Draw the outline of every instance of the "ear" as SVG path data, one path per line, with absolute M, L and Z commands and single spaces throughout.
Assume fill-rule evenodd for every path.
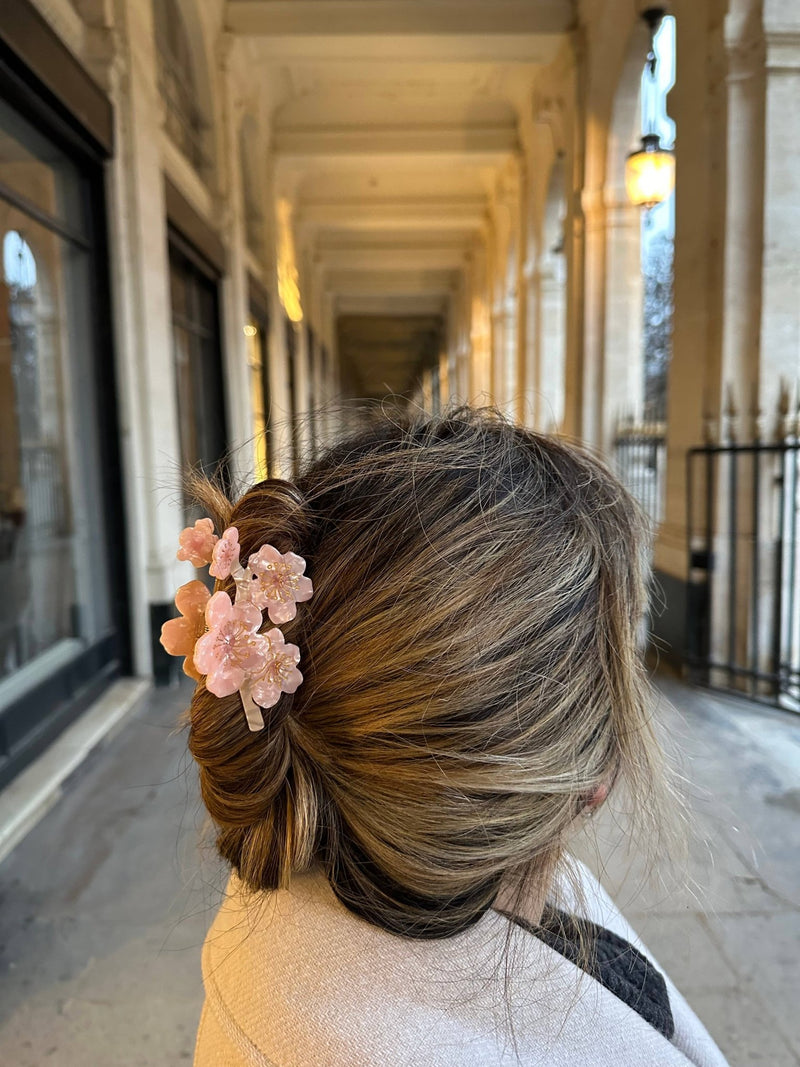
M 585 804 L 585 808 L 591 813 L 593 813 L 600 808 L 607 798 L 609 793 L 609 786 L 605 783 L 601 783 L 588 797 Z

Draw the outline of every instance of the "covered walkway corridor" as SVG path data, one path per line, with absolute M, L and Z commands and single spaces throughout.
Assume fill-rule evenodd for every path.
M 221 882 L 215 865 L 199 869 L 193 854 L 196 802 L 172 728 L 184 695 L 157 639 L 178 587 L 196 573 L 174 557 L 179 530 L 195 517 L 182 487 L 186 469 L 219 470 L 242 486 L 267 477 L 287 478 L 380 403 L 434 413 L 460 403 L 491 405 L 534 430 L 560 434 L 600 453 L 640 499 L 652 522 L 654 582 L 650 643 L 672 672 L 660 680 L 687 722 L 664 710 L 681 743 L 701 833 L 715 844 L 692 855 L 701 900 L 677 892 L 657 901 L 642 929 L 734 1063 L 800 1064 L 800 1037 L 789 992 L 797 986 L 800 637 L 800 5 L 794 0 L 674 0 L 663 7 L 620 0 L 4 0 L 0 31 L 0 711 L 0 928 L 0 1060 L 18 1064 L 162 1064 L 147 1042 L 187 1059 L 199 1008 L 197 954 Z M 605 839 L 593 856 L 636 919 L 639 906 L 618 883 L 625 860 Z M 156 875 L 147 857 L 172 851 L 180 840 L 180 859 Z M 152 906 L 174 915 L 175 933 L 151 923 L 142 905 Z M 143 1012 L 153 1021 L 148 1036 L 130 1023 Z M 168 982 L 176 992 L 170 1004 L 153 995 Z M 25 837 L 54 798 L 61 802 Z

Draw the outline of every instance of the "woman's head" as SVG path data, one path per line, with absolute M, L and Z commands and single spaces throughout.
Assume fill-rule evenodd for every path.
M 636 794 L 646 792 L 655 773 L 647 700 L 635 645 L 644 604 L 642 523 L 629 495 L 598 461 L 562 442 L 510 425 L 493 414 L 462 409 L 438 418 L 405 422 L 388 419 L 337 446 L 309 467 L 293 486 L 275 480 L 257 484 L 232 507 L 208 485 L 200 495 L 221 528 L 238 526 L 243 558 L 266 542 L 304 556 L 315 594 L 283 631 L 301 649 L 304 684 L 264 714 L 268 725 L 259 735 L 249 732 L 238 695 L 218 699 L 199 685 L 191 705 L 190 748 L 199 766 L 203 798 L 218 829 L 218 848 L 250 888 L 275 889 L 316 860 L 323 864 L 336 895 L 350 908 L 384 928 L 416 937 L 449 936 L 476 921 L 491 904 L 505 875 L 524 872 L 535 882 L 550 878 L 571 824 L 590 798 L 623 774 Z

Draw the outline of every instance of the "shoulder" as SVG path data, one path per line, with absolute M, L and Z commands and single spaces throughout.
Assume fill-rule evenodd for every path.
M 252 897 L 233 879 L 203 948 L 203 971 L 211 1020 L 205 1030 L 223 1032 L 245 1064 L 279 1067 L 300 1062 L 306 1067 L 350 1067 L 354 1063 L 387 1067 L 497 1067 L 523 1062 L 532 1067 L 654 1063 L 684 1067 L 690 1061 L 598 983 L 581 977 L 577 968 L 532 935 L 509 936 L 509 922 L 492 910 L 476 926 L 452 939 L 423 942 L 396 937 L 356 917 L 339 903 L 321 873 L 295 878 L 290 889 Z M 511 1017 L 520 1060 L 516 1058 L 507 1022 Z M 198 1050 L 205 1039 L 201 1030 Z

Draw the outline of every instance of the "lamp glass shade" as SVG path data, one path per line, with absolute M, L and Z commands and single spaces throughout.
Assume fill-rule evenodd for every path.
M 675 158 L 673 152 L 662 148 L 656 136 L 643 137 L 641 149 L 628 156 L 625 169 L 625 182 L 627 195 L 632 204 L 649 208 L 666 200 L 673 191 L 675 183 Z

